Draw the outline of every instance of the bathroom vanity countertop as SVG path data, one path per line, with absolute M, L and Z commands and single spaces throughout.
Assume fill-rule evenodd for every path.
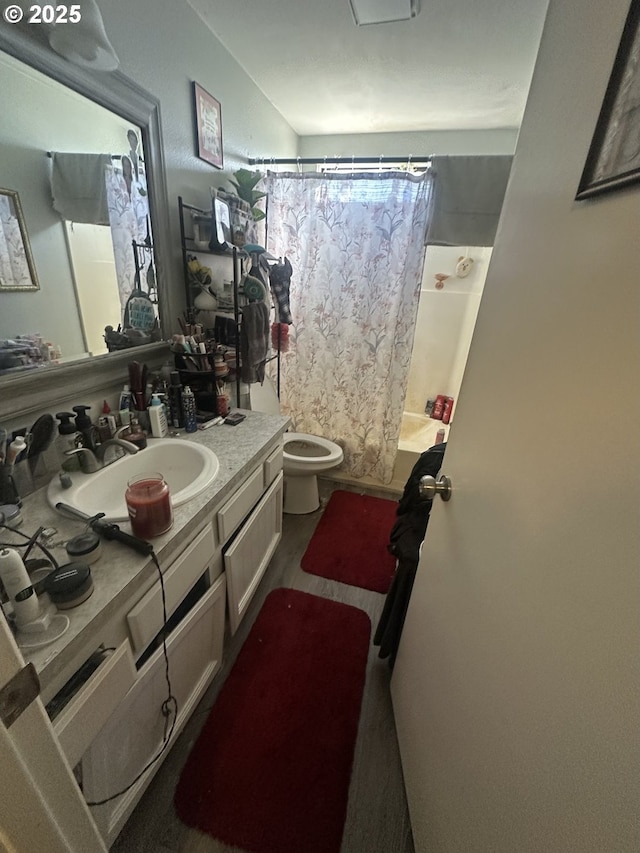
M 102 556 L 91 567 L 94 590 L 88 599 L 76 607 L 62 612 L 70 618 L 69 628 L 59 639 L 38 649 L 21 649 L 25 660 L 33 662 L 39 676 L 43 692 L 72 662 L 81 661 L 94 651 L 100 641 L 100 632 L 114 616 L 127 607 L 131 597 L 157 574 L 157 569 L 150 558 L 140 555 L 124 545 L 102 539 Z M 174 510 L 174 524 L 169 532 L 151 540 L 163 572 L 182 551 L 185 545 L 212 518 L 211 510 L 220 505 L 234 491 L 291 424 L 287 417 L 246 411 L 246 420 L 236 426 L 222 425 L 190 434 L 180 430 L 180 438 L 197 442 L 214 450 L 219 460 L 219 471 L 213 483 L 201 494 Z M 60 565 L 70 561 L 63 543 L 84 530 L 83 522 L 64 517 L 48 505 L 45 487 L 24 500 L 22 511 L 24 522 L 19 531 L 31 535 L 39 526 L 56 528 L 57 532 L 50 550 Z M 129 522 L 119 522 L 120 529 L 131 534 Z M 19 537 L 7 531 L 5 541 L 20 541 Z M 35 547 L 30 557 L 43 556 Z

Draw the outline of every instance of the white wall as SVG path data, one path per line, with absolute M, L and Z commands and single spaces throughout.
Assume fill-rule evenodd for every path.
M 427 399 L 443 394 L 457 399 L 479 307 L 492 249 L 488 247 L 451 247 L 429 246 L 426 253 L 404 411 L 423 414 Z M 473 257 L 474 263 L 467 277 L 459 278 L 454 275 L 459 256 Z M 442 289 L 436 288 L 435 273 L 449 274 Z

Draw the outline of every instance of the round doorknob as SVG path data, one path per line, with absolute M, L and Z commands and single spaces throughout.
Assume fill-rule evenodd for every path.
M 425 475 L 419 479 L 418 488 L 420 497 L 427 500 L 433 500 L 438 493 L 444 501 L 448 501 L 451 497 L 452 490 L 451 481 L 446 475 L 441 475 L 437 481 L 433 476 Z

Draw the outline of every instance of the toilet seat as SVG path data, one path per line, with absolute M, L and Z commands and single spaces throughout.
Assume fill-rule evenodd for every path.
M 287 432 L 284 436 L 284 458 L 285 472 L 290 467 L 300 468 L 310 473 L 336 466 L 343 461 L 343 452 L 341 447 L 335 443 L 322 437 L 308 434 Z

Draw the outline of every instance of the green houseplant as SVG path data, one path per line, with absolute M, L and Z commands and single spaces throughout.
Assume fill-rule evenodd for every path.
M 235 187 L 238 197 L 248 203 L 251 209 L 251 213 L 254 221 L 260 221 L 266 217 L 266 213 L 255 206 L 260 199 L 267 197 L 266 193 L 255 190 L 256 186 L 263 177 L 261 173 L 257 171 L 253 172 L 247 169 L 242 168 L 233 173 L 235 179 L 229 182 Z

